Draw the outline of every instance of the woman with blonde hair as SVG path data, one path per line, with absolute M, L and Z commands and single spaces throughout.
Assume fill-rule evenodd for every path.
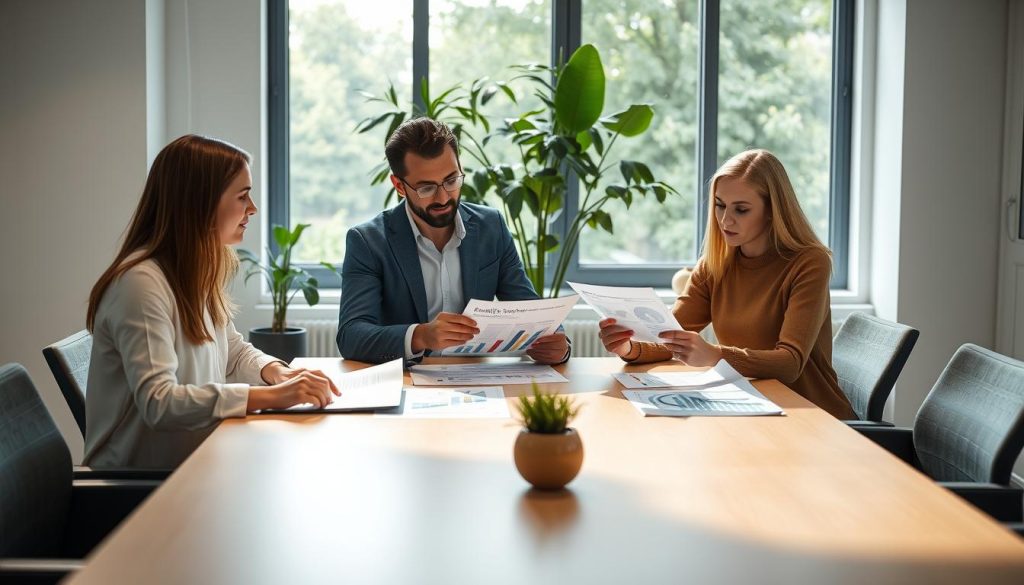
M 239 263 L 231 245 L 241 243 L 249 219 L 257 210 L 251 198 L 250 155 L 226 142 L 189 134 L 170 143 L 155 158 L 139 202 L 116 257 L 94 286 L 90 294 L 86 323 L 93 336 L 86 405 L 85 465 L 99 467 L 174 469 L 211 433 L 221 419 L 265 408 L 284 408 L 305 402 L 324 407 L 340 392 L 322 372 L 295 369 L 247 344 L 231 322 L 232 305 L 225 289 Z
M 831 273 L 831 254 L 814 233 L 797 200 L 794 190 L 782 163 L 769 151 L 757 149 L 739 153 L 724 164 L 712 178 L 709 190 L 709 207 L 715 211 L 709 218 L 702 254 L 686 287 L 674 305 L 673 314 L 684 330 L 661 332 L 662 343 L 631 342 L 632 331 L 610 319 L 601 320 L 601 338 L 606 349 L 633 363 L 646 363 L 674 358 L 692 366 L 711 366 L 723 358 L 744 376 L 777 379 L 839 419 L 855 419 L 854 411 L 840 388 L 831 362 L 832 346 L 829 284 Z M 721 345 L 711 344 L 698 335 L 711 322 Z

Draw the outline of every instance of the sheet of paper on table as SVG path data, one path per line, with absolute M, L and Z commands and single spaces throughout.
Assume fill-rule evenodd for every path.
M 376 416 L 414 418 L 510 418 L 509 409 L 502 388 L 494 386 L 488 387 L 429 388 L 419 387 L 406 387 L 400 412 L 377 413 Z
M 403 383 L 403 358 L 358 370 L 342 373 L 339 367 L 323 367 L 319 368 L 332 380 L 341 392 L 341 396 L 334 396 L 332 403 L 319 409 L 310 403 L 297 405 L 284 409 L 266 409 L 260 412 L 267 414 L 283 413 L 336 412 L 355 412 L 397 407 L 401 403 Z M 291 365 L 302 366 L 302 360 L 298 359 Z
M 418 365 L 410 367 L 410 373 L 414 384 L 418 386 L 455 386 L 506 385 L 538 383 L 563 383 L 569 381 L 550 366 L 523 362 L 516 363 L 483 363 Z
M 713 368 L 701 371 L 631 373 L 627 372 L 614 373 L 613 377 L 626 388 L 633 389 L 664 388 L 686 388 L 693 389 L 718 385 L 744 378 L 725 360 L 720 360 Z
M 623 395 L 643 416 L 739 416 L 784 415 L 783 411 L 761 393 L 745 378 L 723 359 L 711 369 L 698 372 L 677 372 L 625 374 L 614 374 L 615 378 L 629 388 L 650 388 L 660 384 L 659 390 L 623 390 Z

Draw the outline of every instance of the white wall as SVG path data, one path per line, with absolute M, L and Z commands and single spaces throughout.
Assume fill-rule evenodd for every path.
M 242 247 L 255 251 L 263 249 L 261 234 L 267 230 L 265 147 L 265 35 L 263 2 L 251 0 L 219 0 L 215 2 L 197 2 L 193 0 L 165 0 L 166 74 L 166 132 L 168 141 L 186 133 L 200 133 L 228 141 L 252 154 L 253 198 L 257 206 L 260 229 L 247 231 Z M 255 284 L 247 289 L 238 281 L 232 291 L 233 299 L 244 309 L 235 322 L 244 334 L 249 328 L 269 324 L 269 311 L 264 315 L 265 323 L 252 315 L 259 300 L 259 290 Z
M 918 327 L 922 334 L 895 391 L 895 419 L 898 424 L 910 424 L 921 402 L 957 347 L 967 341 L 992 348 L 994 340 L 1003 115 L 1005 94 L 1006 24 L 1007 5 L 1004 0 L 887 0 L 879 3 L 875 140 L 874 219 L 872 254 L 872 300 L 879 315 Z
M 146 4 L 131 0 L 108 0 L 101 4 L 86 0 L 6 0 L 0 6 L 0 249 L 5 250 L 5 272 L 0 298 L 3 314 L 3 333 L 0 337 L 0 362 L 17 361 L 26 366 L 65 435 L 76 461 L 80 459 L 82 438 L 40 353 L 42 347 L 83 328 L 87 296 L 96 278 L 108 264 L 144 184 L 147 159 Z

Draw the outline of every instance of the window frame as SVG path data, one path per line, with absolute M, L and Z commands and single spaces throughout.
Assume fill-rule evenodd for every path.
M 850 234 L 849 230 L 851 170 L 855 17 L 855 0 L 832 0 L 832 75 L 829 213 L 829 246 L 833 253 L 832 289 L 845 290 L 849 285 Z M 290 225 L 289 170 L 289 97 L 288 0 L 267 0 L 267 50 L 268 92 L 267 97 L 268 225 Z M 720 0 L 699 0 L 700 29 L 697 169 L 700 174 L 695 194 L 697 215 L 694 257 L 698 259 L 708 216 L 706 189 L 717 167 L 718 87 Z M 639 265 L 580 263 L 577 245 L 565 279 L 604 285 L 666 287 L 680 265 L 654 263 Z M 552 0 L 551 64 L 555 65 L 560 54 L 569 54 L 581 44 L 583 3 L 579 0 Z M 413 0 L 413 80 L 429 75 L 429 0 Z M 571 214 L 578 208 L 579 193 L 578 182 L 570 180 L 565 203 L 566 212 L 555 222 L 556 230 L 565 235 Z M 340 277 L 316 264 L 302 264 L 304 268 L 318 278 L 322 289 L 340 288 Z M 278 253 L 276 241 L 268 237 L 268 247 L 273 255 Z M 420 100 L 419 92 L 414 91 L 413 100 Z

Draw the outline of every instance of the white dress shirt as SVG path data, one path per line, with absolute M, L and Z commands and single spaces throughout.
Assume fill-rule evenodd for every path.
M 126 271 L 108 287 L 97 309 L 87 389 L 85 465 L 100 468 L 118 467 L 175 469 L 214 429 L 221 418 L 245 416 L 250 386 L 263 384 L 260 371 L 277 359 L 264 354 L 245 341 L 229 320 L 225 327 L 214 327 L 208 314 L 204 319 L 214 341 L 194 346 L 184 335 L 173 293 L 160 267 L 152 260 L 146 260 Z
M 466 308 L 462 287 L 461 262 L 458 250 L 466 234 L 464 223 L 459 212 L 455 213 L 455 230 L 443 249 L 439 252 L 432 241 L 422 234 L 414 219 L 407 202 L 405 209 L 415 240 L 425 289 L 427 305 L 427 321 L 433 321 L 440 312 L 460 313 Z M 413 332 L 418 324 L 413 324 L 407 330 L 404 342 L 405 359 L 411 359 L 422 356 L 424 352 L 412 352 Z

